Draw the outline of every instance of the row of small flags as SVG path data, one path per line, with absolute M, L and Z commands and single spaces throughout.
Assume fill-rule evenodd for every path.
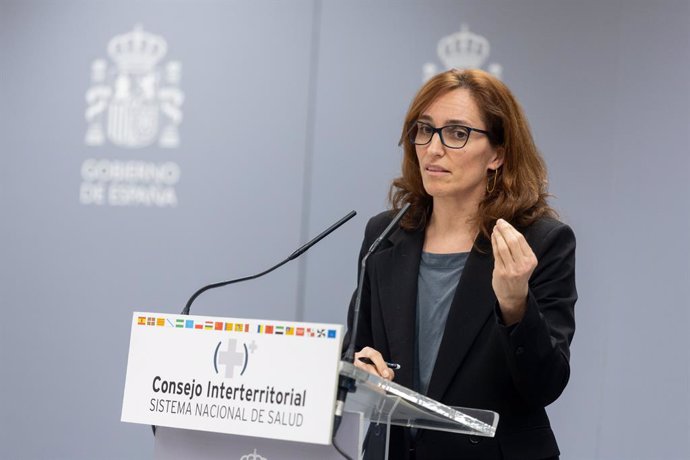
M 298 336 L 324 338 L 336 338 L 336 330 L 330 329 L 284 326 L 280 325 L 260 324 L 253 328 L 251 328 L 249 323 L 237 323 L 214 321 L 195 322 L 195 320 L 179 318 L 175 320 L 157 317 L 149 317 L 139 316 L 137 320 L 137 325 L 152 326 L 165 326 L 179 328 L 223 331 L 244 332 L 250 332 L 250 329 L 254 329 L 256 333 L 263 334 Z

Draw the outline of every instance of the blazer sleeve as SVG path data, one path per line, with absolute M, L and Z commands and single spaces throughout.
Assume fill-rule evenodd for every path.
M 495 309 L 499 325 L 499 332 L 514 385 L 527 403 L 544 407 L 556 400 L 565 388 L 570 376 L 569 347 L 575 331 L 574 308 L 577 297 L 575 282 L 575 237 L 571 228 L 560 223 L 544 232 L 536 231 L 531 245 L 539 262 L 530 280 L 526 310 L 523 320 L 509 328 L 502 324 L 499 306 L 496 302 Z

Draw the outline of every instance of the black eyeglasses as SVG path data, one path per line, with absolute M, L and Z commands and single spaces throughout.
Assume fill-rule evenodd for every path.
M 475 131 L 489 136 L 489 132 L 484 130 L 461 125 L 449 125 L 438 128 L 436 128 L 429 124 L 421 121 L 416 121 L 413 125 L 409 132 L 409 141 L 415 145 L 426 145 L 430 143 L 435 133 L 438 133 L 441 143 L 445 146 L 452 149 L 459 149 L 464 147 L 467 143 L 471 132 Z

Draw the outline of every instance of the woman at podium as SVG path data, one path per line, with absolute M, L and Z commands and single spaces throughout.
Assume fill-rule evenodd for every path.
M 359 260 L 405 204 L 412 205 L 399 223 L 368 259 L 362 290 L 355 365 L 448 405 L 493 410 L 501 415 L 494 439 L 427 430 L 391 429 L 390 459 L 558 459 L 559 451 L 545 408 L 559 397 L 569 380 L 569 347 L 574 334 L 575 274 L 575 238 L 571 228 L 557 220 L 555 211 L 548 205 L 546 166 L 536 147 L 523 112 L 510 90 L 500 80 L 481 70 L 451 70 L 433 77 L 416 93 L 405 118 L 400 143 L 404 151 L 401 176 L 393 181 L 390 192 L 391 209 L 369 219 Z M 378 440 L 373 429 L 367 440 L 367 456 L 375 459 Z M 385 362 L 401 364 L 394 372 Z M 352 304 L 347 327 L 352 330 Z

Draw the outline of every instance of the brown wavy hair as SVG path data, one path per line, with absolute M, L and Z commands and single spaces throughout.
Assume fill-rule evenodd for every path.
M 389 193 L 389 199 L 394 210 L 400 209 L 407 202 L 412 205 L 400 223 L 406 230 L 416 230 L 425 228 L 432 211 L 433 199 L 424 189 L 415 147 L 410 140 L 408 134 L 421 114 L 439 97 L 451 91 L 462 88 L 469 90 L 481 113 L 491 145 L 502 149 L 504 161 L 502 166 L 495 171 L 487 171 L 487 193 L 479 205 L 476 221 L 481 232 L 488 239 L 497 219 L 501 217 L 517 227 L 526 227 L 542 216 L 556 217 L 556 212 L 547 205 L 547 174 L 545 164 L 534 143 L 524 112 L 507 86 L 495 77 L 481 70 L 461 70 L 453 69 L 435 76 L 422 86 L 411 103 L 405 118 L 399 145 L 403 146 L 402 175 L 393 181 Z

